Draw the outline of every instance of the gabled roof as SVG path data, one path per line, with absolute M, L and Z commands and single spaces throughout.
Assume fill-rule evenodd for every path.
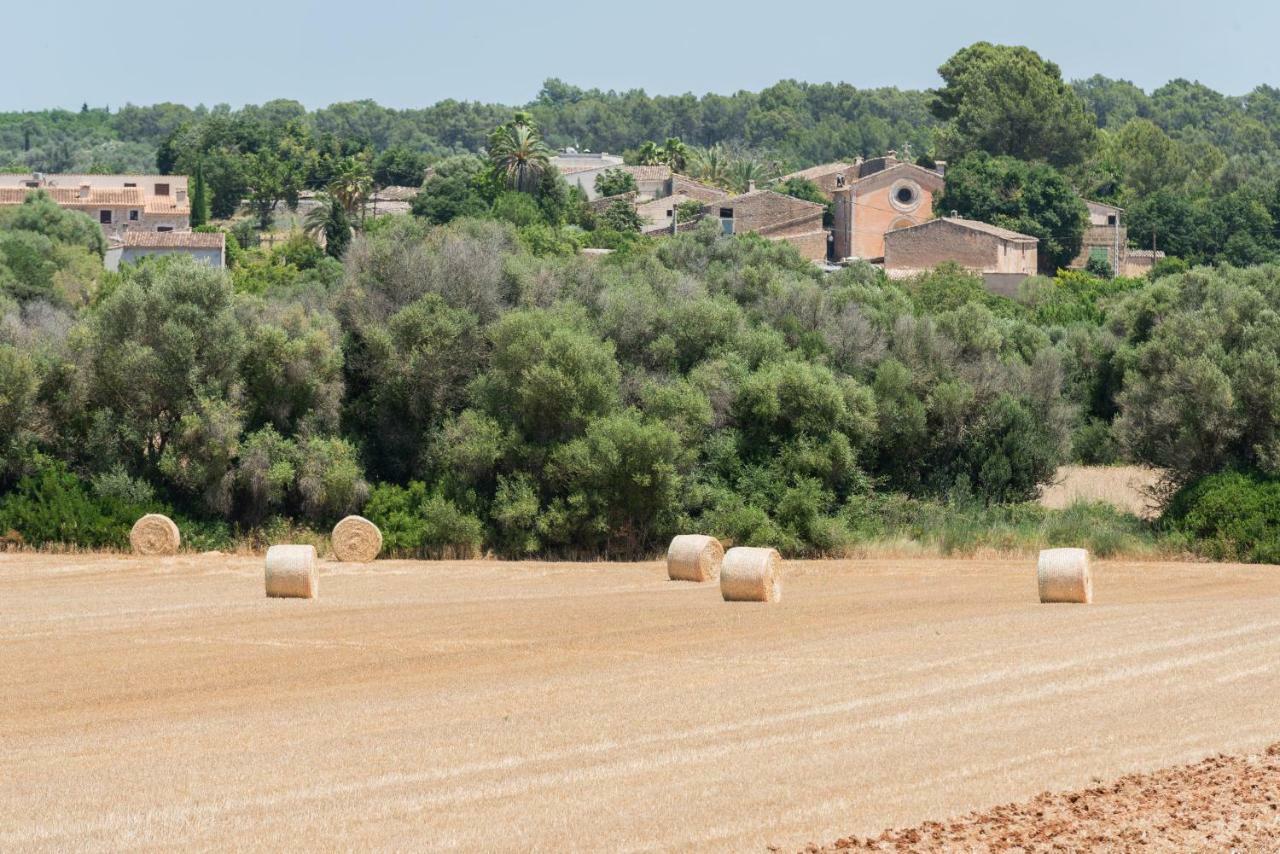
M 664 165 L 613 166 L 632 175 L 636 181 L 656 180 L 667 180 L 673 175 L 670 166 Z
M 86 196 L 81 196 L 79 187 L 51 187 L 23 188 L 0 188 L 0 205 L 21 205 L 29 195 L 39 192 L 44 192 L 58 205 L 68 207 L 143 207 L 143 194 L 139 188 L 90 188 Z
M 946 183 L 943 175 L 915 164 L 899 162 L 860 178 L 848 185 L 857 193 L 892 183 L 900 178 L 911 177 L 932 192 L 942 188 Z
M 846 162 L 834 162 L 818 165 L 784 175 L 779 180 L 784 181 L 795 178 L 811 180 L 827 175 L 839 172 L 844 172 L 853 168 L 854 164 Z
M 797 205 L 810 207 L 825 212 L 826 206 L 777 192 L 767 189 L 758 189 L 731 196 L 711 202 L 703 206 L 714 206 L 720 204 L 738 203 L 745 200 L 767 195 L 783 198 Z
M 915 229 L 935 228 L 942 224 L 947 224 L 973 231 L 984 233 L 1013 242 L 1027 242 L 1038 243 L 1038 238 L 979 221 L 955 217 L 943 217 L 888 232 L 886 236 Z
M 225 234 L 220 232 L 211 233 L 174 231 L 168 232 L 147 231 L 131 228 L 124 233 L 123 246 L 127 248 L 176 248 L 199 249 L 223 249 L 225 245 Z
M 1110 211 L 1123 212 L 1124 209 L 1120 207 L 1106 203 L 1089 200 L 1085 200 L 1086 207 L 1094 208 L 1098 208 Z
M 729 197 L 729 192 L 720 188 L 696 180 L 687 176 L 677 173 L 672 173 L 673 184 L 672 193 L 683 193 L 694 198 L 705 201 Z
M 148 196 L 146 200 L 145 209 L 146 214 L 161 215 L 190 215 L 190 206 L 189 202 L 178 203 L 173 195 L 167 196 Z

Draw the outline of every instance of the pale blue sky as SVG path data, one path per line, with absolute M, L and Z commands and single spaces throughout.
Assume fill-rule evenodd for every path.
M 1227 94 L 1243 94 L 1261 82 L 1280 86 L 1280 5 L 1271 0 L 1208 3 L 1179 0 L 1039 2 L 1003 0 L 918 0 L 896 3 L 758 2 L 754 0 L 549 4 L 485 0 L 449 3 L 400 0 L 178 0 L 144 4 L 91 0 L 9 0 L 3 13 L 6 55 L 0 110 L 176 102 L 237 105 L 284 96 L 314 107 L 342 100 L 369 98 L 396 107 L 424 106 L 446 98 L 520 104 L 534 98 L 544 77 L 557 77 L 583 87 L 642 88 L 652 94 L 759 89 L 783 78 L 920 88 L 937 84 L 936 67 L 958 48 L 977 40 L 1028 45 L 1059 64 L 1069 79 L 1098 73 L 1132 80 L 1149 91 L 1174 77 L 1197 79 Z

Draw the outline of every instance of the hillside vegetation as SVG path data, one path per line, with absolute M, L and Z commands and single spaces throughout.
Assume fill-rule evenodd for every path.
M 654 554 L 675 530 L 702 529 L 736 543 L 775 545 L 790 554 L 844 554 L 876 541 L 949 551 L 1085 543 L 1100 553 L 1195 550 L 1221 558 L 1276 560 L 1275 494 L 1280 459 L 1280 92 L 1264 87 L 1238 99 L 1178 80 L 1150 94 L 1102 77 L 1067 84 L 1057 66 L 1027 49 L 976 43 L 944 62 L 940 89 L 926 94 L 785 82 L 758 94 L 665 98 L 583 91 L 552 80 L 525 110 L 446 102 L 424 110 L 392 111 L 364 102 L 310 112 L 283 100 L 235 111 L 176 106 L 0 115 L 0 157 L 20 169 L 178 170 L 192 175 L 193 220 L 227 230 L 227 271 L 168 259 L 106 273 L 98 224 L 37 194 L 0 213 L 0 536 L 29 545 L 122 546 L 131 520 L 148 509 L 178 514 L 195 548 L 307 535 L 356 510 L 379 522 L 392 553 L 608 556 Z M 1015 300 L 986 293 L 981 279 L 949 266 L 901 283 L 862 263 L 824 274 L 783 244 L 720 233 L 714 221 L 672 239 L 643 240 L 629 203 L 596 210 L 551 167 L 549 143 L 624 150 L 633 162 L 664 164 L 733 190 L 815 161 L 878 154 L 890 145 L 926 164 L 948 158 L 948 185 L 936 206 L 1038 235 L 1050 274 L 1079 251 L 1086 197 L 1122 203 L 1134 243 L 1151 234 L 1171 255 L 1145 279 L 1116 278 L 1106 264 L 1027 280 Z M 1033 501 L 1062 463 L 1143 465 L 1162 472 L 1155 523 L 1093 503 L 1049 511 Z M 374 186 L 422 183 L 409 216 L 374 217 L 365 203 Z M 307 188 L 319 190 L 302 230 L 258 241 Z M 779 189 L 812 199 L 816 186 L 790 180 Z M 583 245 L 616 249 L 605 259 L 581 256 Z

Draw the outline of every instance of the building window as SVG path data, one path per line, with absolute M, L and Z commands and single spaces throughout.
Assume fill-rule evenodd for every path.
M 1107 224 L 1110 226 L 1115 226 L 1117 223 L 1117 216 L 1113 214 L 1107 216 Z
M 912 212 L 921 204 L 921 193 L 920 188 L 914 181 L 902 180 L 894 183 L 890 189 L 890 201 L 893 207 L 902 212 Z
M 837 175 L 835 179 L 835 184 L 836 188 L 844 188 L 846 179 L 844 175 Z
M 666 213 L 666 217 L 670 219 L 673 215 L 673 209 L 667 209 Z
M 126 188 L 136 188 L 137 185 L 136 182 L 124 182 L 123 186 Z
M 112 224 L 112 212 L 109 210 L 100 210 L 100 224 Z
M 156 230 L 159 232 L 172 232 L 174 227 L 170 226 L 158 226 Z
M 1110 262 L 1110 251 L 1108 247 L 1090 247 L 1089 256 L 1090 261 Z
M 39 182 L 35 181 L 27 181 L 24 185 L 28 188 L 39 188 Z
M 733 219 L 733 208 L 720 208 L 719 213 L 720 218 L 725 219 Z
M 170 192 L 170 185 L 167 183 L 157 183 L 155 186 L 155 190 L 154 194 L 158 196 L 168 196 Z
M 138 221 L 139 217 L 139 211 L 135 209 L 129 211 L 129 219 L 132 223 Z

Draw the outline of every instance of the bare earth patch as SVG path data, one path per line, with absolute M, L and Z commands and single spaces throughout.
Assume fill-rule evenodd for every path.
M 1129 774 L 1112 783 L 1065 793 L 1044 793 L 1029 801 L 999 806 L 942 822 L 930 821 L 912 828 L 888 830 L 875 837 L 847 837 L 824 847 L 807 846 L 804 854 L 844 851 L 987 851 L 991 852 L 1074 851 L 1280 851 L 1280 742 L 1261 754 L 1210 757 L 1200 762 L 1145 774 Z
M 618 564 L 461 561 L 321 562 L 318 599 L 266 599 L 262 557 L 181 554 L 173 557 L 0 554 L 0 851 L 143 850 L 760 851 L 901 827 L 1203 759 L 1261 751 L 1280 738 L 1280 571 L 1270 566 L 1105 561 L 1095 564 L 1095 605 L 1039 605 L 1034 560 L 912 559 L 787 562 L 779 604 L 725 603 L 717 585 L 668 581 L 664 562 Z

